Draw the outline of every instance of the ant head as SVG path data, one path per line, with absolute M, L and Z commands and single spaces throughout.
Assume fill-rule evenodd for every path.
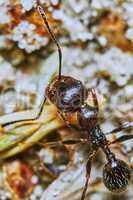
M 46 94 L 50 101 L 55 105 L 62 111 L 67 112 L 74 112 L 78 110 L 80 108 L 84 101 L 87 97 L 87 91 L 86 89 L 80 81 L 75 79 L 71 77 L 65 76 L 61 76 L 60 80 L 58 77 L 53 81 L 53 83 L 48 86 L 46 90 Z
M 86 104 L 84 104 L 78 111 L 77 116 L 78 122 L 80 126 L 81 127 L 86 130 L 89 130 L 93 128 L 91 127 L 95 127 L 98 121 L 98 112 L 97 108 L 90 106 Z
M 105 185 L 111 192 L 118 193 L 122 192 L 126 190 L 131 178 L 131 169 L 129 167 L 124 161 L 120 160 L 116 160 L 115 162 L 110 163 L 110 162 L 105 165 L 103 171 L 103 181 Z

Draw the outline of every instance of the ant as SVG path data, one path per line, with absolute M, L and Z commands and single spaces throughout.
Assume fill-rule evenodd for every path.
M 68 144 L 85 143 L 90 145 L 90 152 L 88 156 L 88 160 L 86 164 L 86 180 L 82 194 L 81 199 L 82 200 L 86 199 L 85 198 L 90 176 L 92 161 L 99 149 L 100 149 L 105 153 L 107 161 L 103 169 L 103 180 L 104 184 L 108 190 L 115 193 L 119 193 L 125 191 L 131 179 L 131 170 L 129 166 L 123 161 L 116 158 L 115 154 L 111 150 L 109 145 L 120 142 L 123 142 L 127 140 L 133 139 L 133 135 L 127 135 L 121 136 L 111 142 L 107 140 L 106 135 L 120 132 L 120 131 L 133 128 L 133 122 L 128 122 L 123 124 L 118 128 L 106 133 L 103 132 L 99 124 L 99 107 L 96 93 L 93 88 L 89 89 L 86 88 L 81 81 L 69 76 L 62 75 L 62 53 L 61 48 L 58 42 L 55 37 L 53 32 L 50 27 L 48 22 L 47 17 L 42 7 L 38 4 L 37 9 L 52 39 L 56 45 L 58 49 L 59 61 L 59 73 L 57 77 L 52 81 L 52 83 L 47 86 L 46 91 L 46 96 L 52 104 L 54 104 L 58 109 L 64 120 L 64 116 L 62 113 L 76 115 L 78 127 L 87 135 L 87 138 L 69 141 L 62 140 L 63 144 Z M 39 111 L 36 116 L 28 120 L 34 120 L 39 118 L 43 109 L 46 99 L 45 97 Z M 94 102 L 94 106 L 90 106 L 87 102 L 87 99 L 90 93 L 92 94 Z M 5 126 L 15 122 L 27 120 L 27 119 L 18 120 L 14 121 L 3 124 Z

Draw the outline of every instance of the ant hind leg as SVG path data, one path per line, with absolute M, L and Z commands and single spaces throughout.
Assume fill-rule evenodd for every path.
M 92 161 L 90 160 L 88 160 L 86 166 L 86 180 L 84 188 L 82 193 L 81 200 L 84 200 L 86 195 L 88 185 L 90 176 L 91 168 Z
M 109 145 L 117 143 L 119 143 L 129 140 L 133 139 L 133 135 L 124 135 L 117 138 L 117 139 L 109 143 Z
M 109 135 L 115 133 L 117 133 L 124 130 L 131 129 L 133 128 L 133 122 L 125 122 L 125 123 L 121 125 L 121 126 L 110 131 L 106 133 L 105 134 L 105 135 Z
M 82 194 L 81 199 L 82 200 L 84 200 L 86 195 L 88 185 L 91 171 L 92 160 L 96 154 L 97 153 L 97 149 L 92 149 L 89 156 L 88 160 L 86 164 L 86 180 Z

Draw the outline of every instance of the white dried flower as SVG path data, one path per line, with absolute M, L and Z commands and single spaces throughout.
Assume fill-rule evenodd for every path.
M 52 164 L 54 159 L 53 155 L 53 151 L 49 149 L 41 149 L 39 153 L 37 154 L 42 158 L 40 159 L 44 161 L 43 162 L 48 164 Z
M 132 20 L 133 6 L 133 1 L 129 1 L 127 2 L 125 1 L 122 5 L 121 9 L 123 17 L 127 22 L 129 26 L 131 25 L 132 27 Z
M 0 84 L 3 84 L 3 81 L 7 81 L 5 80 L 10 81 L 14 81 L 15 79 L 15 74 L 11 64 L 3 59 L 3 57 L 0 57 L 0 76 L 1 76 L 0 80 Z M 7 74 L 10 74 L 10 76 L 7 76 Z
M 46 0 L 40 0 L 40 4 L 44 4 L 49 2 Z
M 7 7 L 3 4 L 1 4 L 0 7 L 0 24 L 6 24 L 10 22 L 11 21 L 11 17 L 8 15 L 8 11 Z
M 51 0 L 51 2 L 53 5 L 57 5 L 59 2 L 59 0 Z
M 112 0 L 107 0 L 109 1 L 105 0 L 93 0 L 92 3 L 92 7 L 96 9 L 100 9 L 114 7 L 115 6 L 115 2 Z
M 127 30 L 125 35 L 128 39 L 133 41 L 133 27 L 132 27 Z
M 102 194 L 98 193 L 94 193 L 90 198 L 90 200 L 103 200 L 103 198 Z
M 106 46 L 107 44 L 107 40 L 104 36 L 100 36 L 99 35 L 98 40 L 101 46 Z
M 88 31 L 81 22 L 77 19 L 73 17 L 73 18 L 69 16 L 64 12 L 59 10 L 60 11 L 54 11 L 53 14 L 54 18 L 58 19 L 59 20 L 63 21 L 63 24 L 65 28 L 69 33 L 72 41 L 80 40 L 84 42 L 87 40 L 91 40 L 93 39 L 93 35 L 89 32 Z
M 133 97 L 133 86 L 131 85 L 127 85 L 125 88 L 125 94 L 127 98 Z
M 18 42 L 18 44 L 19 48 L 24 49 L 29 53 L 35 50 L 40 49 L 41 46 L 45 46 L 47 45 L 49 40 L 48 38 L 43 36 L 43 37 L 39 35 L 35 32 L 36 28 L 37 27 L 33 24 L 30 24 L 30 23 L 26 21 L 23 21 L 13 30 L 13 34 L 12 39 L 17 42 Z
M 77 0 L 79 1 L 75 0 L 69 0 L 68 2 L 71 7 L 76 13 L 80 13 L 80 12 L 84 11 L 85 7 L 86 9 L 88 5 L 88 2 L 85 0 Z
M 0 0 L 0 6 L 4 4 L 5 2 L 5 0 Z
M 34 192 L 35 196 L 37 197 L 41 197 L 41 196 L 43 192 L 43 188 L 39 185 L 35 187 Z
M 37 90 L 36 83 L 37 79 L 36 81 L 37 77 L 33 74 L 34 75 L 30 74 L 30 76 L 26 74 L 21 72 L 22 71 L 18 71 L 16 74 L 16 88 L 15 88 L 17 92 L 24 92 L 34 94 L 36 94 Z M 23 81 L 23 85 L 22 83 Z
M 34 175 L 33 175 L 31 180 L 33 184 L 36 184 L 40 181 L 39 180 L 38 176 Z
M 20 0 L 21 3 L 24 9 L 27 11 L 31 10 L 36 3 L 36 0 Z
M 100 70 L 104 70 L 108 71 L 111 75 L 112 80 L 114 80 L 117 84 L 121 86 L 126 84 L 129 79 L 130 79 L 133 74 L 133 57 L 129 54 L 123 52 L 119 49 L 115 47 L 113 47 L 111 48 L 103 54 L 94 53 L 94 59 L 97 64 L 97 66 Z

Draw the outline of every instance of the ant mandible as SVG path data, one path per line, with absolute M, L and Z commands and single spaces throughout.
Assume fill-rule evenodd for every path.
M 85 143 L 90 145 L 90 152 L 88 156 L 88 160 L 86 166 L 86 180 L 84 188 L 82 193 L 81 200 L 84 200 L 86 193 L 90 176 L 92 161 L 96 154 L 99 149 L 102 149 L 106 156 L 107 162 L 103 169 L 103 180 L 104 184 L 111 192 L 118 193 L 125 191 L 130 181 L 131 177 L 131 170 L 129 166 L 124 161 L 117 159 L 114 153 L 110 149 L 110 145 L 119 142 L 123 142 L 127 140 L 133 139 L 133 135 L 127 135 L 121 136 L 112 142 L 109 142 L 106 137 L 106 135 L 117 133 L 121 131 L 126 129 L 133 128 L 133 122 L 129 122 L 125 123 L 118 128 L 106 133 L 104 133 L 100 127 L 99 122 L 99 107 L 96 93 L 94 89 L 88 89 L 84 86 L 82 82 L 72 77 L 62 75 L 61 71 L 62 67 L 62 52 L 60 46 L 53 33 L 48 23 L 47 17 L 42 7 L 38 4 L 37 8 L 40 15 L 52 39 L 56 45 L 58 49 L 59 59 L 59 73 L 57 77 L 53 80 L 51 84 L 47 86 L 46 91 L 46 96 L 50 101 L 53 104 L 57 107 L 60 113 L 64 113 L 69 114 L 67 113 L 75 114 L 76 112 L 78 126 L 87 134 L 87 139 L 80 139 L 73 141 L 61 141 L 65 144 Z M 87 100 L 88 96 L 91 92 L 94 102 L 94 106 L 88 105 Z M 45 97 L 38 114 L 31 120 L 37 119 L 40 115 L 43 109 L 46 99 Z M 16 120 L 18 121 L 13 121 L 3 125 L 5 126 L 12 123 L 20 121 L 21 120 Z M 64 114 L 62 117 L 64 118 Z

